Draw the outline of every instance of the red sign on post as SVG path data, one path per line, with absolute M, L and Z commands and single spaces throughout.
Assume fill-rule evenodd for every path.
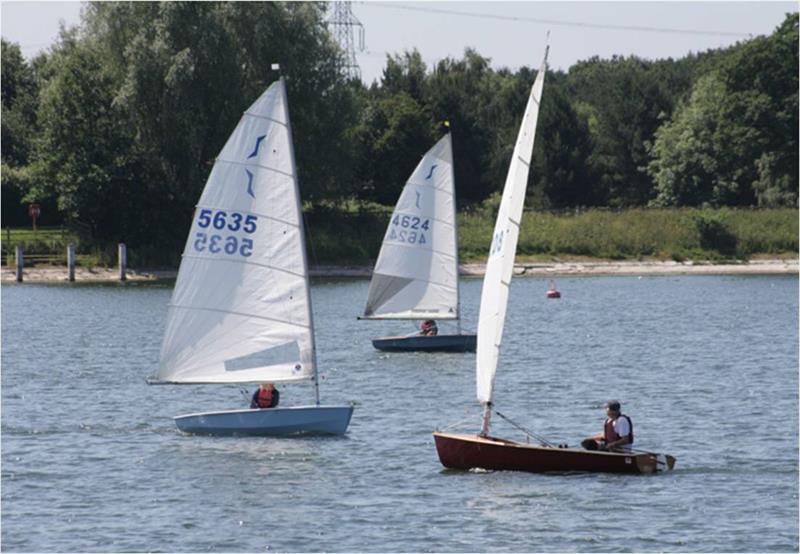
M 32 218 L 33 224 L 33 230 L 37 231 L 36 222 L 41 212 L 40 205 L 37 203 L 33 203 L 29 204 L 28 211 L 29 216 Z

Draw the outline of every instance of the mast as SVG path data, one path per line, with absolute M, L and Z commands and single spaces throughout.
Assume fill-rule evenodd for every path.
M 451 181 L 453 185 L 453 194 L 452 198 L 453 210 L 453 216 L 455 239 L 455 274 L 457 286 L 457 302 L 456 311 L 457 333 L 461 335 L 461 320 L 460 301 L 461 297 L 459 271 L 459 256 L 458 249 L 459 241 L 457 215 L 456 190 L 456 186 L 454 170 L 454 163 L 455 157 L 453 148 L 452 131 L 448 131 L 448 137 L 452 161 L 450 168 L 451 176 Z M 445 123 L 449 130 L 450 125 L 448 120 Z
M 310 335 L 312 362 L 314 369 L 314 374 L 313 379 L 314 383 L 315 401 L 316 405 L 320 406 L 319 379 L 319 373 L 317 363 L 317 358 L 315 334 L 311 301 L 309 270 L 304 223 L 297 171 L 293 141 L 293 137 L 291 121 L 288 111 L 288 99 L 285 78 L 281 75 L 279 80 L 281 84 L 281 92 L 286 113 L 289 147 L 292 165 L 294 169 L 294 184 L 297 201 L 296 204 L 298 221 L 301 225 L 300 234 L 302 249 L 302 255 L 305 285 L 308 292 L 307 315 L 310 326 Z M 273 63 L 273 69 L 279 69 L 278 65 Z

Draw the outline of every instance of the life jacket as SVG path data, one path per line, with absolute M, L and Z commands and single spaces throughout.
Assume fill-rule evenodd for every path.
M 622 437 L 615 432 L 613 424 L 614 420 L 607 418 L 604 424 L 604 438 L 606 443 L 617 441 Z M 628 422 L 630 430 L 629 437 L 629 444 L 633 444 L 634 441 L 633 426 L 631 419 L 627 415 L 621 414 L 617 417 L 624 417 Z
M 267 408 L 272 407 L 273 404 L 274 390 L 266 390 L 259 388 L 258 393 L 256 401 L 259 408 Z

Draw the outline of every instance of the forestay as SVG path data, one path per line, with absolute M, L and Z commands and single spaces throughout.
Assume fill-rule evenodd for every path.
M 406 183 L 391 218 L 371 280 L 364 317 L 374 319 L 458 319 L 458 270 L 452 144 L 449 132 L 426 153 Z
M 196 209 L 169 309 L 157 378 L 164 381 L 186 383 L 278 382 L 305 379 L 314 376 L 314 342 L 300 206 L 285 86 L 282 79 L 272 85 L 245 113 L 216 160 Z
M 497 217 L 482 288 L 477 337 L 476 370 L 477 398 L 481 403 L 490 403 L 505 319 L 510 284 L 512 275 L 533 146 L 546 69 L 547 52 L 541 67 L 533 84 L 512 157 Z

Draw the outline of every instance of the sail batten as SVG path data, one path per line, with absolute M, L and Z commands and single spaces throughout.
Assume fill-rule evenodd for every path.
M 262 165 L 231 160 L 221 159 L 217 158 L 216 162 L 223 164 L 227 164 L 239 166 L 255 167 L 267 171 L 275 172 L 290 178 L 294 180 L 295 176 L 294 173 L 290 173 L 273 167 Z
M 286 382 L 313 378 L 316 370 L 313 330 L 299 195 L 284 81 L 279 80 L 269 87 L 244 114 L 217 157 L 197 206 L 170 304 L 160 358 L 157 378 L 162 381 L 181 383 L 221 383 Z M 294 344 L 287 359 L 249 362 L 252 367 L 238 368 L 237 363 L 286 346 Z
M 476 391 L 478 400 L 488 407 L 492 401 L 494 381 L 505 320 L 521 219 L 522 215 L 539 110 L 547 64 L 547 52 L 532 87 L 511 160 L 496 221 L 482 288 L 478 328 L 476 360 Z M 488 432 L 489 412 L 487 407 L 484 416 L 483 433 Z
M 451 138 L 449 134 L 438 141 L 423 157 L 406 182 L 390 219 L 370 284 L 364 316 L 371 319 L 457 319 L 459 298 L 457 252 L 457 230 L 455 218 L 455 198 Z
M 252 112 L 247 111 L 242 115 L 250 116 L 254 118 L 270 121 L 276 124 L 281 126 L 288 127 L 287 123 L 282 121 L 265 116 L 257 114 Z
M 177 309 L 203 311 L 227 314 L 263 320 L 268 321 L 272 321 L 291 326 L 294 326 L 302 328 L 309 328 L 311 325 L 304 325 L 287 320 L 269 317 L 252 313 L 226 310 L 196 306 L 185 306 L 174 304 L 169 304 L 168 308 L 173 308 Z
M 231 260 L 225 260 L 218 263 L 236 264 L 247 265 L 255 267 L 263 268 L 275 271 L 296 277 L 302 278 L 303 276 L 301 273 L 272 265 L 247 261 Z M 209 260 L 209 258 L 192 254 L 183 254 L 182 258 L 202 261 L 205 260 Z

